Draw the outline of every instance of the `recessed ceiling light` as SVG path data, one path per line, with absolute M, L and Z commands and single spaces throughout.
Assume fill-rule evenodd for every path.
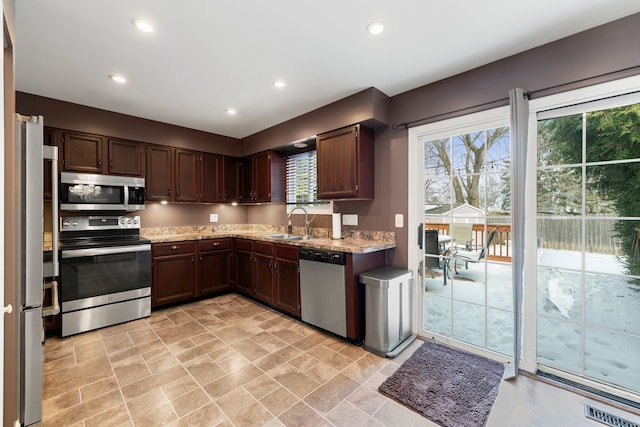
M 137 29 L 145 33 L 152 33 L 154 30 L 152 26 L 148 21 L 141 19 L 133 19 L 132 23 Z
M 233 108 L 229 108 L 225 109 L 225 112 L 229 115 L 236 115 L 237 113 L 237 111 Z
M 286 83 L 283 81 L 281 80 L 277 80 L 273 82 L 273 86 L 277 88 L 282 88 L 286 87 Z
M 378 21 L 370 23 L 366 28 L 366 31 L 370 34 L 374 35 L 378 35 L 384 31 L 384 23 L 379 21 Z
M 121 75 L 117 74 L 112 74 L 108 76 L 111 80 L 117 83 L 123 84 L 127 81 L 125 77 Z

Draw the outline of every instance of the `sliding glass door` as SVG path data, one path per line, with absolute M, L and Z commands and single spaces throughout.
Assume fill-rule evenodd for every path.
M 640 402 L 640 288 L 640 76 L 531 101 L 525 181 L 512 188 L 511 140 L 507 107 L 409 129 L 410 224 L 419 227 L 416 240 L 410 242 L 409 264 L 420 276 L 415 290 L 419 291 L 418 315 L 419 334 L 501 361 L 513 361 L 514 333 L 512 255 L 524 248 L 521 370 L 551 375 Z M 525 194 L 524 241 L 512 241 L 512 200 Z
M 471 117 L 471 123 L 442 122 L 439 129 L 428 130 L 419 136 L 422 165 L 422 215 L 424 234 L 422 261 L 423 276 L 421 318 L 421 335 L 473 347 L 480 351 L 490 352 L 499 358 L 513 356 L 513 305 L 510 255 L 511 248 L 510 185 L 510 138 L 507 110 L 502 109 Z
M 637 365 L 640 355 L 640 195 L 640 104 L 632 97 L 615 98 L 539 113 L 537 119 L 537 294 L 537 360 L 539 369 L 559 375 L 587 379 L 640 394 L 640 370 Z

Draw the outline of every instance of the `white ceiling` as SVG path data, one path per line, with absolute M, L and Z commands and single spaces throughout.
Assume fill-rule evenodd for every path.
M 369 0 L 365 1 L 341 0 L 306 1 L 302 0 L 182 0 L 17 0 L 15 50 L 16 90 L 228 136 L 242 138 L 372 86 L 391 96 L 581 31 L 640 11 L 639 0 Z M 156 29 L 151 35 L 136 31 L 130 21 L 142 17 L 148 19 Z M 375 38 L 364 31 L 369 22 L 378 20 L 385 22 L 386 30 Z M 114 73 L 124 74 L 129 82 L 118 86 L 106 77 Z M 276 78 L 286 80 L 287 87 L 279 90 L 271 85 Z M 237 108 L 237 116 L 226 115 L 225 108 Z

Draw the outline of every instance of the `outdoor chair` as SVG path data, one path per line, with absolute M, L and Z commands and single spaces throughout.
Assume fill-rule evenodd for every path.
M 452 223 L 450 226 L 450 231 L 452 239 L 451 249 L 454 250 L 459 249 L 463 249 L 470 252 L 473 239 L 473 224 L 463 223 Z M 465 268 L 468 268 L 468 264 L 465 262 Z
M 437 230 L 427 229 L 425 232 L 425 243 L 424 248 L 425 251 L 424 268 L 430 270 L 432 279 L 434 278 L 434 274 L 433 269 L 439 267 L 439 251 L 438 232 Z M 434 256 L 427 256 L 429 255 L 436 255 Z
M 450 233 L 452 238 L 452 247 L 455 249 L 459 249 L 463 248 L 466 250 L 471 250 L 471 246 L 473 238 L 472 233 L 473 224 L 461 223 L 453 223 L 450 225 L 451 231 Z
M 486 253 L 490 244 L 491 244 L 498 229 L 496 226 L 493 230 L 488 233 L 487 238 L 484 244 L 481 249 L 476 251 L 466 250 L 456 250 L 454 249 L 451 255 L 451 261 L 449 264 L 449 270 L 451 267 L 452 262 L 455 273 L 458 274 L 457 267 L 457 261 L 465 262 L 465 266 L 468 262 L 477 263 L 486 256 Z

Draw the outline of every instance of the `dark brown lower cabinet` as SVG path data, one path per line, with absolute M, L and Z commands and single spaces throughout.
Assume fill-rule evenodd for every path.
M 254 244 L 254 275 L 253 279 L 254 287 L 254 296 L 259 299 L 272 305 L 274 292 L 273 285 L 273 271 L 274 264 L 273 251 L 274 244 L 272 243 L 256 241 Z
M 295 316 L 300 316 L 300 290 L 299 279 L 298 256 L 298 247 L 281 244 L 275 244 L 274 289 L 274 305 L 283 310 Z
M 245 239 L 235 239 L 236 269 L 236 290 L 247 295 L 253 296 L 253 241 Z
M 197 296 L 213 294 L 219 292 L 229 290 L 232 284 L 232 272 L 233 240 L 230 238 L 214 239 L 203 240 L 198 242 L 198 271 Z
M 160 243 L 152 245 L 152 257 L 153 273 L 152 278 L 153 282 L 152 287 L 152 307 L 158 306 L 189 299 L 195 296 L 196 290 L 196 246 L 195 242 L 176 242 L 174 243 Z
M 152 308 L 233 289 L 243 294 L 257 299 L 296 317 L 300 317 L 300 288 L 297 246 L 237 238 L 223 238 L 188 242 L 158 243 L 152 245 L 153 267 Z M 357 342 L 364 338 L 364 287 L 357 279 L 360 273 L 386 265 L 385 250 L 366 254 L 348 253 L 346 259 L 346 275 L 347 338 Z

